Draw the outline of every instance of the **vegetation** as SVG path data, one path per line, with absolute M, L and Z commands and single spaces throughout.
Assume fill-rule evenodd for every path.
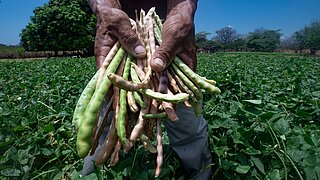
M 280 44 L 280 36 L 281 38 L 280 30 L 271 30 L 261 29 L 257 29 L 253 32 L 249 33 L 247 43 L 247 47 L 253 49 L 253 51 L 264 52 L 272 52 L 278 48 Z
M 261 28 L 249 33 L 248 35 L 239 35 L 233 27 L 228 26 L 220 29 L 216 31 L 216 36 L 214 36 L 212 40 L 208 40 L 207 37 L 210 33 L 204 32 L 200 32 L 196 34 L 196 43 L 199 48 L 204 49 L 210 52 L 231 50 L 234 51 L 250 51 L 269 52 L 273 52 L 279 47 L 280 43 L 280 36 L 281 38 L 280 30 L 269 30 Z
M 287 50 L 291 50 L 295 52 L 303 52 L 303 50 L 308 50 L 313 55 L 317 53 L 320 48 L 320 21 L 318 20 L 310 23 L 310 25 L 306 26 L 302 29 L 296 32 L 290 36 L 281 38 L 281 30 L 270 30 L 262 28 L 253 31 L 246 35 L 239 35 L 236 30 L 229 26 L 228 27 L 224 27 L 214 32 L 217 34 L 209 41 L 208 37 L 211 33 L 202 31 L 196 34 L 196 43 L 199 49 L 203 51 L 209 52 L 224 51 L 249 51 L 268 52 L 272 52 L 280 49 L 285 51 Z
M 305 179 L 316 179 L 320 177 L 320 139 L 319 121 L 320 117 L 320 90 L 319 77 L 320 59 L 315 57 L 308 57 L 275 53 L 217 53 L 215 54 L 199 54 L 199 64 L 197 73 L 217 81 L 221 91 L 221 95 L 204 94 L 204 117 L 208 122 L 210 147 L 214 157 L 213 167 L 214 179 L 248 179 L 252 178 L 265 179 L 297 179 L 301 176 Z M 71 123 L 74 108 L 83 89 L 95 72 L 95 65 L 93 57 L 85 59 L 53 58 L 44 60 L 14 61 L 0 61 L 0 139 L 0 178 L 7 178 L 44 179 L 79 178 L 83 161 L 77 156 L 75 130 Z M 121 160 L 117 166 L 111 167 L 97 168 L 96 173 L 89 175 L 88 179 L 106 178 L 107 179 L 131 177 L 133 179 L 154 178 L 156 156 L 144 150 L 143 145 L 138 142 L 128 154 L 120 153 Z M 160 178 L 165 179 L 177 178 L 183 176 L 183 168 L 168 144 L 168 139 L 164 136 L 164 163 Z
M 8 46 L 4 44 L 0 44 L 0 54 L 13 53 L 23 53 L 25 50 L 20 46 Z
M 21 45 L 28 51 L 56 51 L 56 55 L 58 51 L 84 51 L 88 53 L 93 53 L 93 45 L 95 33 L 95 27 L 96 19 L 86 1 L 80 0 L 50 0 L 48 3 L 40 7 L 37 7 L 34 11 L 34 16 L 31 17 L 31 22 L 21 31 Z
M 306 26 L 301 30 L 295 33 L 295 36 L 297 40 L 302 48 L 306 48 L 310 49 L 310 53 L 315 55 L 320 48 L 320 21 L 314 21 L 308 26 Z

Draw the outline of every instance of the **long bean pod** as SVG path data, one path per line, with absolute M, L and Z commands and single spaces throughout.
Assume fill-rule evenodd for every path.
M 171 66 L 174 71 L 180 78 L 184 83 L 185 85 L 189 87 L 191 91 L 195 94 L 195 96 L 198 101 L 202 99 L 203 98 L 201 90 L 190 80 L 188 78 L 175 64 L 171 64 Z
M 189 94 L 184 93 L 180 93 L 173 95 L 165 94 L 153 91 L 150 89 L 140 89 L 139 92 L 140 92 L 148 97 L 153 99 L 157 99 L 161 101 L 171 102 L 173 103 L 177 103 L 182 102 L 188 100 L 189 96 Z M 141 82 L 140 81 L 135 71 L 136 70 L 132 71 L 131 72 L 131 77 L 133 81 L 133 82 L 137 83 Z
M 79 127 L 77 138 L 77 147 L 78 153 L 81 158 L 84 158 L 88 153 L 91 147 L 91 140 L 94 122 L 95 122 L 96 116 L 98 112 L 104 97 L 104 96 L 110 87 L 111 83 L 111 81 L 105 75 L 89 102 L 84 114 L 84 118 L 81 122 L 80 126 Z M 125 54 L 125 50 L 121 47 L 116 54 L 114 58 L 110 63 L 106 71 L 106 75 L 107 74 L 115 72 L 122 59 L 123 55 Z
M 196 84 L 201 88 L 209 92 L 210 93 L 219 94 L 221 92 L 219 88 L 207 82 L 201 78 L 199 78 L 199 75 L 198 75 L 189 68 L 183 61 L 178 58 L 175 58 L 174 61 L 175 64 L 180 68 L 182 72 L 186 75 Z
M 153 114 L 144 114 L 142 117 L 146 119 L 165 119 L 169 117 L 167 116 L 166 112 L 161 112 L 163 113 Z
M 156 166 L 155 177 L 159 177 L 161 170 L 161 168 L 163 164 L 163 151 L 162 138 L 161 121 L 160 119 L 157 119 L 156 126 L 156 130 L 157 136 L 156 134 L 157 146 L 157 153 Z
M 121 89 L 123 89 L 127 91 L 138 91 L 140 89 L 145 89 L 149 87 L 148 82 L 143 82 L 145 81 L 138 83 L 133 83 L 114 73 L 110 73 L 109 75 L 108 73 L 108 77 L 112 83 L 113 84 Z
M 83 120 L 83 116 L 89 102 L 93 95 L 96 88 L 96 84 L 100 71 L 101 70 L 98 70 L 88 83 L 80 96 L 75 108 L 72 121 L 76 128 L 79 128 L 80 125 L 82 120 Z
M 124 146 L 127 146 L 129 142 L 127 138 L 126 137 L 126 130 L 125 126 L 126 122 L 125 123 L 127 112 L 127 91 L 123 89 L 120 89 L 120 107 L 118 116 L 117 127 L 117 134 L 119 138 L 119 139 Z M 131 61 L 132 57 L 133 56 L 129 55 L 128 56 L 126 59 L 125 65 L 123 73 L 123 76 L 122 76 L 124 80 L 127 80 L 129 76 L 130 66 Z
M 178 75 L 176 75 L 172 69 L 172 67 L 171 67 L 169 68 L 168 69 L 170 74 L 172 75 L 173 79 L 175 79 L 177 83 L 178 87 L 180 87 L 181 90 L 186 93 L 189 94 L 190 101 L 191 100 L 195 102 L 197 101 L 197 100 L 194 94 L 183 82 Z

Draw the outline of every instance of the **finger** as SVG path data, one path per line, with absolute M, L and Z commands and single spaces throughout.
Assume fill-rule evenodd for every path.
M 98 26 L 97 28 L 96 35 L 95 39 L 94 52 L 96 59 L 96 68 L 99 69 L 107 55 L 114 44 L 115 44 L 116 40 L 116 39 L 107 34 L 107 30 L 102 26 Z
M 151 62 L 151 66 L 156 72 L 160 72 L 162 71 L 171 63 L 172 59 L 175 55 L 177 45 L 180 41 L 180 39 L 175 39 L 177 32 L 176 27 L 172 26 L 172 25 L 167 28 L 164 27 L 166 27 L 164 24 L 163 38 L 163 42 L 153 55 L 153 58 Z
M 194 28 L 192 28 L 192 29 L 184 42 L 183 41 L 184 46 L 183 50 L 176 55 L 187 65 L 194 71 L 196 70 L 197 60 L 196 53 L 196 49 Z
M 113 13 L 117 14 L 117 16 L 110 17 L 109 23 L 107 25 L 108 34 L 113 36 L 117 38 L 127 51 L 134 56 L 138 58 L 142 58 L 146 56 L 146 51 L 144 47 L 143 42 L 139 39 L 137 34 L 132 30 L 131 24 L 129 20 L 129 18 L 123 11 L 116 9 L 115 9 Z
M 182 14 L 180 13 L 176 13 L 178 14 L 174 14 L 167 19 L 163 26 L 163 30 L 162 34 L 163 38 L 163 41 L 161 45 L 158 49 L 153 55 L 153 58 L 151 62 L 151 66 L 155 71 L 159 72 L 163 71 L 166 67 L 170 65 L 174 56 L 182 51 L 186 45 L 184 43 L 187 39 L 188 35 L 192 31 L 193 23 L 190 21 L 185 20 L 188 19 L 187 15 Z

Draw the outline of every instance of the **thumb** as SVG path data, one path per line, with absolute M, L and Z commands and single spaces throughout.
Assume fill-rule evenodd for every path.
M 111 23 L 107 25 L 107 33 L 117 38 L 123 46 L 129 53 L 138 58 L 142 58 L 146 56 L 146 51 L 144 47 L 143 42 L 139 39 L 137 34 L 132 30 L 131 24 L 127 15 L 124 15 L 124 18 L 114 23 Z
M 151 63 L 151 68 L 157 72 L 162 72 L 166 67 L 170 65 L 171 62 L 174 55 L 174 53 L 172 51 L 173 48 L 171 48 L 167 46 L 164 44 L 162 44 L 156 51 L 153 55 L 152 58 L 153 56 Z

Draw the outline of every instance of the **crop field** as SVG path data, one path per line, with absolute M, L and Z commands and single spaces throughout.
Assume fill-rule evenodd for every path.
M 214 158 L 212 165 L 213 171 L 212 179 L 320 179 L 320 58 L 278 53 L 217 53 L 215 54 L 198 54 L 198 74 L 217 81 L 217 85 L 223 92 L 219 95 L 211 95 L 204 93 L 203 115 L 209 124 L 209 134 L 210 148 Z M 51 58 L 39 60 L 0 60 L 0 179 L 79 179 L 81 172 L 83 160 L 78 157 L 75 146 L 76 132 L 71 122 L 75 105 L 84 87 L 95 72 L 94 58 Z M 119 163 L 113 167 L 100 167 L 85 179 L 154 179 L 155 163 L 156 155 L 147 152 L 138 142 L 128 154 L 121 153 Z M 183 179 L 184 171 L 180 161 L 170 147 L 168 139 L 164 137 L 164 162 L 160 179 Z

